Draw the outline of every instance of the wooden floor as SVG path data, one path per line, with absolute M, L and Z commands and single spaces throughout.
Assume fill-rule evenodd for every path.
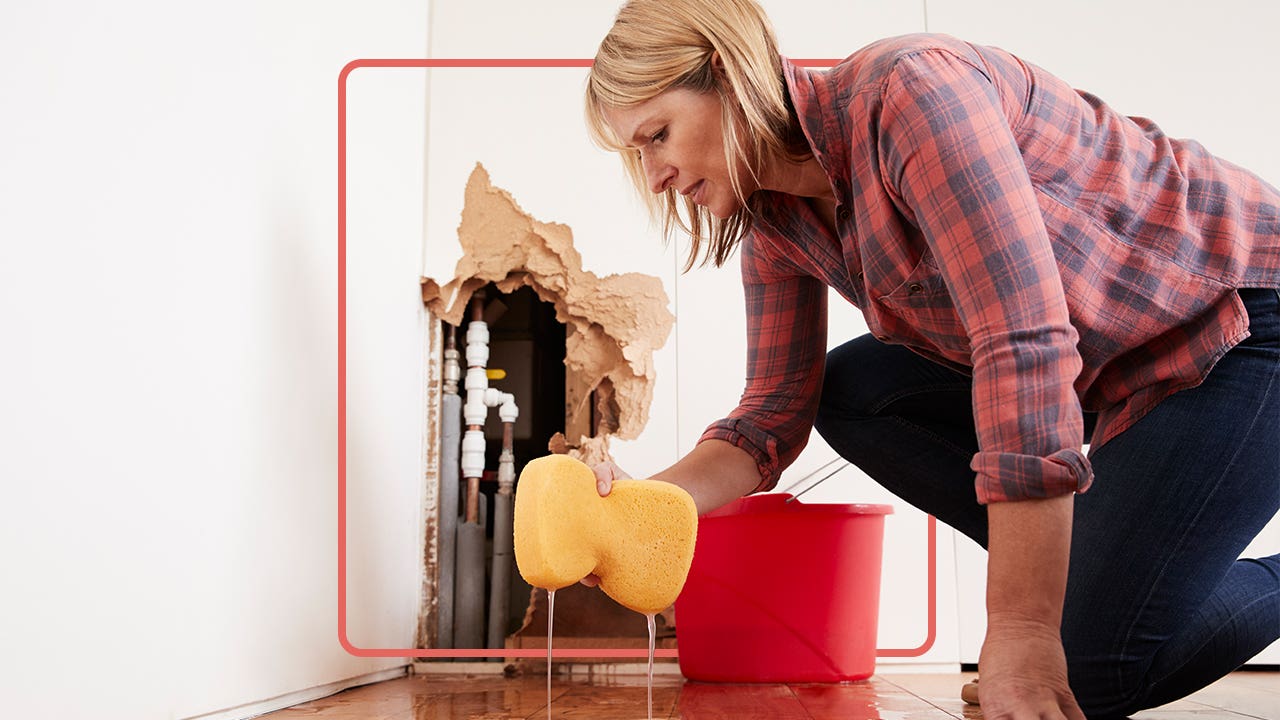
M 420 674 L 348 690 L 333 696 L 262 716 L 269 720 L 316 718 L 327 720 L 469 720 L 541 719 L 646 720 L 646 681 L 643 674 L 553 678 L 551 707 L 548 714 L 545 676 L 456 675 Z M 846 684 L 742 685 L 715 685 L 686 682 L 676 674 L 657 675 L 653 682 L 654 719 L 723 720 L 941 720 L 983 717 L 980 710 L 959 701 L 959 688 L 973 673 L 924 675 L 902 674 L 879 675 L 862 682 Z M 1133 716 L 1141 720 L 1238 720 L 1245 718 L 1280 720 L 1280 672 L 1238 672 L 1184 700 Z

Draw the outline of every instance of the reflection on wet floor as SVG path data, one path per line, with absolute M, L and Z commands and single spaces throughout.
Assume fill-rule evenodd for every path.
M 878 677 L 858 683 L 827 685 L 730 685 L 691 683 L 671 674 L 654 676 L 653 718 L 698 720 L 768 718 L 774 720 L 883 718 L 887 720 L 906 720 L 957 717 Z M 309 717 L 336 720 L 408 718 L 415 720 L 490 720 L 547 717 L 545 677 L 451 676 L 417 675 L 352 690 L 265 716 L 272 720 Z M 592 679 L 555 679 L 552 688 L 551 717 L 608 720 L 645 720 L 647 708 L 646 678 L 642 675 L 597 677 Z M 964 712 L 958 698 L 953 704 L 958 713 Z
M 973 673 L 877 675 L 865 681 L 841 684 L 740 685 L 692 683 L 672 673 L 654 676 L 652 717 L 670 720 L 936 720 L 982 718 L 981 711 L 960 701 L 959 690 Z M 452 675 L 431 673 L 415 675 L 358 688 L 263 716 L 268 720 L 319 718 L 330 720 L 474 720 L 538 719 L 548 717 L 545 678 L 541 673 L 508 679 L 498 675 Z M 1280 672 L 1236 673 L 1188 699 L 1134 716 L 1139 720 L 1280 719 Z M 646 719 L 646 675 L 557 676 L 552 685 L 551 717 L 556 719 L 641 720 Z

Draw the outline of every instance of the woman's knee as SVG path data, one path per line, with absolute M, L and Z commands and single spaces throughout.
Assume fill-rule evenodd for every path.
M 816 425 L 819 430 L 839 419 L 873 416 L 878 393 L 876 388 L 881 385 L 875 368 L 880 364 L 878 357 L 886 347 L 869 335 L 864 335 L 847 342 L 829 351 L 826 357 L 824 380 Z
M 930 427 L 936 424 L 966 427 L 972 432 L 971 379 L 967 376 L 931 361 L 902 346 L 884 344 L 868 334 L 849 341 L 831 350 L 827 355 L 823 387 L 815 427 L 825 438 L 842 426 L 875 418 L 895 416 Z
M 1150 641 L 1145 642 L 1133 637 L 1133 620 L 1125 613 L 1116 613 L 1119 608 L 1133 605 L 1134 597 L 1118 586 L 1109 596 L 1102 592 L 1091 593 L 1087 602 L 1082 602 L 1078 593 L 1073 598 L 1070 589 L 1063 609 L 1062 642 L 1067 664 L 1069 682 L 1079 704 L 1088 718 L 1122 718 L 1143 708 L 1139 705 L 1148 693 L 1151 670 L 1161 643 Z
M 1147 691 L 1147 674 L 1145 670 L 1150 664 L 1150 659 L 1132 658 L 1123 659 L 1077 653 L 1067 650 L 1068 677 L 1076 700 L 1087 717 L 1091 720 L 1114 718 L 1124 718 L 1145 707 L 1141 702 Z

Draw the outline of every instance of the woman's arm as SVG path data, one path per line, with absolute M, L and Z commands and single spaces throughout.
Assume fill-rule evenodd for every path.
M 652 477 L 652 479 L 672 483 L 684 489 L 693 497 L 699 515 L 707 513 L 747 494 L 760 484 L 760 475 L 754 458 L 748 453 L 727 442 L 712 439 L 702 442 L 675 464 Z M 610 462 L 595 466 L 598 489 L 601 495 L 607 495 L 614 480 L 629 477 L 616 465 Z
M 755 458 L 750 454 L 725 441 L 712 439 L 703 441 L 674 465 L 655 475 L 652 479 L 673 483 L 683 488 L 693 497 L 699 515 L 709 512 L 751 492 L 761 481 Z M 614 480 L 630 478 L 628 474 L 613 462 L 606 462 L 593 466 L 600 496 L 608 496 Z M 582 584 L 592 587 L 598 585 L 599 577 L 591 574 L 582 579 Z
M 978 498 L 989 505 L 988 631 L 979 662 L 979 693 L 986 718 L 1083 718 L 1069 686 L 1060 630 L 1070 550 L 1073 492 L 1088 486 L 1089 465 L 1080 450 L 1084 435 L 1081 410 L 1073 385 L 1082 368 L 1059 271 L 1035 192 L 997 89 L 983 69 L 949 50 L 932 50 L 901 59 L 886 82 L 880 141 L 885 183 L 914 215 L 932 251 L 970 342 L 974 381 L 973 396 L 979 451 L 973 460 Z
M 1069 686 L 1060 630 L 1068 566 L 1074 496 L 1066 495 L 1049 499 L 996 503 L 988 505 L 989 553 L 987 588 L 988 630 L 981 653 L 979 693 L 985 718 L 1056 717 L 1085 720 Z

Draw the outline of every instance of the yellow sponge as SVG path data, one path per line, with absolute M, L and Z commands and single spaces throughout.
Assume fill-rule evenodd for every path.
M 650 480 L 616 480 L 608 497 L 599 496 L 593 471 L 584 463 L 565 455 L 552 455 L 530 461 L 522 471 L 517 487 L 514 515 L 514 551 L 520 573 L 530 585 L 553 590 L 570 585 L 593 572 L 600 578 L 600 588 L 621 605 L 641 613 L 657 613 L 673 603 L 685 582 L 692 560 L 697 532 L 697 514 L 694 501 L 684 489 L 666 482 Z

